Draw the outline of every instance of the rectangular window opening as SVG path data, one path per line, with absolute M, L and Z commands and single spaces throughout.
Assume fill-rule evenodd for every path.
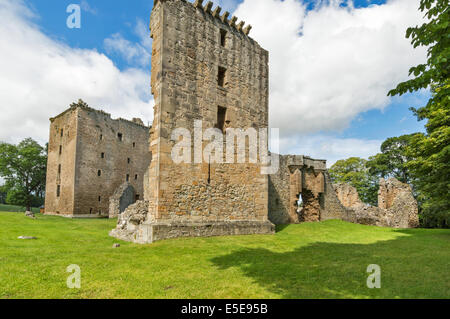
M 62 128 L 60 132 L 61 136 L 62 138 L 63 136 L 63 132 L 64 132 Z
M 218 72 L 218 85 L 222 87 L 226 86 L 225 85 L 226 69 L 227 68 L 221 67 L 219 65 Z
M 138 201 L 139 201 L 140 197 L 140 195 L 138 194 L 135 195 L 135 200 Z
M 98 170 L 98 176 L 101 176 L 102 173 L 101 170 Z
M 99 196 L 98 199 L 99 202 L 101 202 L 101 196 Z
M 63 154 L 62 153 L 62 145 L 60 145 L 59 148 L 59 155 Z
M 123 134 L 122 133 L 118 133 L 118 137 L 119 141 L 122 141 L 123 139 Z
M 223 133 L 225 131 L 226 127 L 225 128 L 226 118 L 226 114 L 227 110 L 225 107 L 219 106 L 218 105 L 217 116 L 217 121 L 216 128 L 220 129 Z
M 126 176 L 126 180 L 128 183 L 130 176 L 128 173 Z
M 136 173 L 135 178 L 136 181 L 138 179 L 138 175 Z
M 225 47 L 226 43 L 226 39 L 227 31 L 222 29 L 220 30 L 221 40 L 221 46 L 224 47 Z
M 134 141 L 133 143 L 133 148 L 137 147 L 136 146 L 136 143 Z
M 61 186 L 59 185 L 57 185 L 57 197 L 60 197 Z
M 105 157 L 105 153 L 101 153 L 101 158 L 104 159 Z
M 129 164 L 131 163 L 131 159 L 129 157 L 127 160 L 128 165 Z

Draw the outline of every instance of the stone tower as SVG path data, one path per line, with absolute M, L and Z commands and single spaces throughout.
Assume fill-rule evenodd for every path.
M 73 103 L 69 109 L 51 119 L 48 156 L 45 205 L 45 214 L 69 217 L 82 217 L 86 218 L 103 217 L 108 217 L 109 205 L 109 199 L 120 185 L 126 182 L 135 190 L 135 200 L 143 197 L 144 176 L 150 162 L 150 156 L 148 148 L 149 128 L 143 125 L 141 121 L 137 119 L 130 121 L 122 119 L 112 119 L 110 114 L 91 108 L 81 100 L 77 103 Z
M 216 163 L 195 152 L 194 145 L 199 145 L 202 151 L 209 142 L 201 138 L 207 129 L 216 128 L 222 133 L 228 128 L 253 129 L 268 128 L 268 53 L 249 37 L 251 26 L 244 27 L 244 22 L 237 23 L 237 17 L 229 17 L 228 11 L 222 14 L 220 6 L 213 9 L 212 1 L 203 6 L 203 1 L 198 0 L 193 3 L 182 0 L 155 0 L 151 16 L 151 36 L 153 40 L 151 87 L 155 102 L 153 123 L 150 146 L 152 155 L 146 197 L 149 202 L 148 220 L 143 224 L 135 237 L 135 241 L 145 243 L 172 237 L 270 233 L 274 232 L 273 225 L 268 220 L 268 176 L 261 174 L 261 163 L 252 163 L 247 159 L 245 163 Z M 172 151 L 177 142 L 174 133 L 181 128 L 186 130 L 192 137 L 188 152 L 189 162 L 175 163 L 172 157 Z

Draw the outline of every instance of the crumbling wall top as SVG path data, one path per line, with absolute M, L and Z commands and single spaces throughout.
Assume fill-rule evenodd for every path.
M 213 11 L 213 2 L 209 1 L 204 5 L 205 0 L 196 0 L 192 3 L 186 0 L 177 0 L 189 3 L 195 7 L 216 18 L 223 22 L 223 23 L 240 32 L 247 36 L 248 36 L 253 26 L 249 25 L 245 26 L 245 22 L 241 21 L 237 23 L 238 19 L 235 15 L 229 18 L 230 12 L 226 11 L 221 15 L 222 8 L 220 6 L 216 6 Z M 170 1 L 174 0 L 154 0 L 154 6 L 161 2 Z
M 131 124 L 145 128 L 150 128 L 144 124 L 142 120 L 138 118 L 134 118 L 131 120 L 123 119 L 125 118 L 112 119 L 111 114 L 106 112 L 102 110 L 95 109 L 91 107 L 85 102 L 81 99 L 79 99 L 78 102 L 75 102 L 69 105 L 71 106 L 63 112 L 58 115 L 49 119 L 52 122 L 56 119 L 64 115 L 69 112 L 73 111 L 79 108 L 82 109 L 102 115 L 113 121 L 120 121 L 128 123 L 126 124 Z

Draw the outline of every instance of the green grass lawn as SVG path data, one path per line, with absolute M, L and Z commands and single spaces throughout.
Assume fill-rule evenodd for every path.
M 108 231 L 115 227 L 115 220 L 74 220 L 57 217 L 37 215 L 36 221 L 17 213 L 0 213 L 0 298 L 450 298 L 450 230 L 396 230 L 351 224 L 339 221 L 331 221 L 280 227 L 276 235 L 178 239 L 160 242 L 150 245 L 140 245 L 122 242 L 108 236 Z M 68 289 L 66 285 L 67 274 L 66 269 L 71 263 L 81 266 L 81 289 Z M 368 289 L 366 285 L 368 274 L 366 270 L 369 264 L 381 265 L 381 289 Z M 23 241 L 16 238 L 22 236 L 38 236 L 38 240 Z M 113 243 L 121 243 L 121 248 L 112 248 Z

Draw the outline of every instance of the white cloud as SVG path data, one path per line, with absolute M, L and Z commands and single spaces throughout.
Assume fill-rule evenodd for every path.
M 80 4 L 81 5 L 81 9 L 85 11 L 94 15 L 97 15 L 98 12 L 96 8 L 91 7 L 87 1 L 86 0 L 82 0 Z
M 328 167 L 331 167 L 337 160 L 344 159 L 351 157 L 359 157 L 367 159 L 371 156 L 379 153 L 382 140 L 368 140 L 352 138 L 338 138 L 327 135 L 317 134 L 319 135 L 303 136 L 284 138 L 280 139 L 280 148 L 284 151 L 283 154 L 303 154 L 318 159 L 326 159 Z
M 319 1 L 314 11 L 307 11 L 300 0 L 244 0 L 234 14 L 253 26 L 251 36 L 270 52 L 270 114 L 271 126 L 283 128 L 281 135 L 286 136 L 292 134 L 307 134 L 326 131 L 344 130 L 359 113 L 372 109 L 382 109 L 392 101 L 387 96 L 388 91 L 407 78 L 409 68 L 426 60 L 425 49 L 414 50 L 405 35 L 407 27 L 420 24 L 423 18 L 418 10 L 419 0 L 389 0 L 383 5 L 372 5 L 366 8 L 340 7 L 341 0 Z
M 136 65 L 142 67 L 147 67 L 151 61 L 151 54 L 152 40 L 150 36 L 149 28 L 142 20 L 138 19 L 137 24 L 134 31 L 139 38 L 139 43 L 129 41 L 123 37 L 120 33 L 116 33 L 104 40 L 104 45 L 108 54 L 116 53 L 120 55 L 131 65 Z
M 0 36 L 2 40 L 0 46 L 0 99 L 1 103 L 0 128 L 0 140 L 14 143 L 26 137 L 31 137 L 44 144 L 48 139 L 49 118 L 58 114 L 80 97 L 93 107 L 103 109 L 116 117 L 140 117 L 145 121 L 151 121 L 153 117 L 153 102 L 149 91 L 150 72 L 132 68 L 120 71 L 108 57 L 93 50 L 74 49 L 45 35 L 31 20 L 36 16 L 19 0 L 0 0 Z

